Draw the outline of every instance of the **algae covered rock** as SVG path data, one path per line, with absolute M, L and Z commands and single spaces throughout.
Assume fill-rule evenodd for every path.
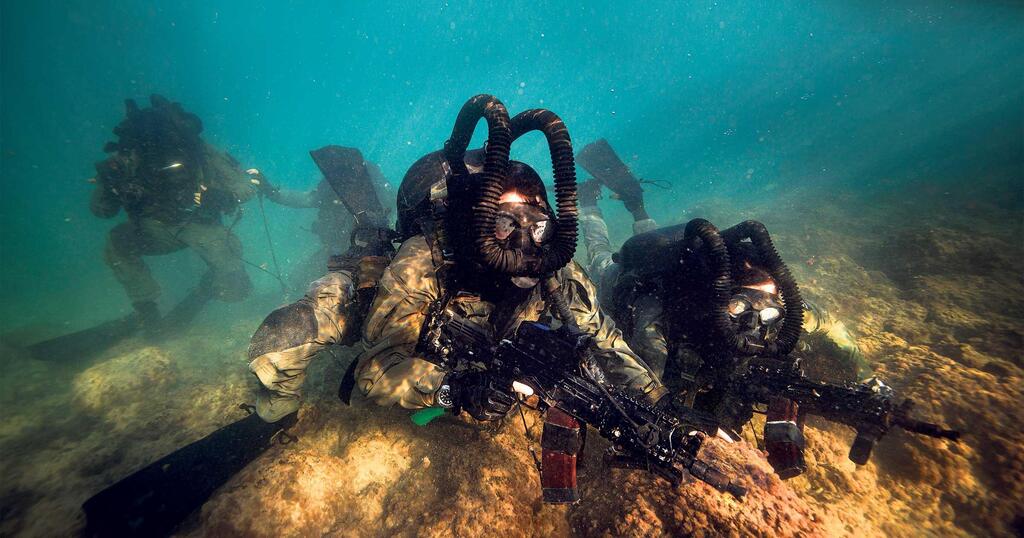
M 748 489 L 747 495 L 740 501 L 701 482 L 691 481 L 674 487 L 668 482 L 649 473 L 631 470 L 606 470 L 597 455 L 591 454 L 586 463 L 589 480 L 581 481 L 583 501 L 572 510 L 571 517 L 574 531 L 582 536 L 826 536 L 836 523 L 828 522 L 773 472 L 762 453 L 745 442 L 727 443 L 719 439 L 709 439 L 702 448 L 700 457 L 726 471 Z
M 132 350 L 90 367 L 74 378 L 72 391 L 74 404 L 88 414 L 101 417 L 119 429 L 124 429 L 133 421 L 139 419 L 145 420 L 162 407 L 161 401 L 178 381 L 178 373 L 173 358 L 160 348 L 151 346 Z

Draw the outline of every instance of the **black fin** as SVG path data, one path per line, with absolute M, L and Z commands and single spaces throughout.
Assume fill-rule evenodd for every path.
M 605 139 L 600 139 L 587 145 L 577 153 L 576 160 L 585 170 L 615 193 L 624 201 L 642 200 L 642 188 L 639 180 L 622 161 Z
M 338 397 L 345 405 L 351 405 L 351 399 L 352 393 L 356 385 L 355 371 L 359 360 L 353 359 L 346 370 L 338 389 Z
M 205 305 L 213 298 L 213 294 L 209 286 L 201 284 L 194 289 L 165 315 L 160 324 L 160 331 L 166 333 L 172 332 L 189 324 L 202 310 Z
M 110 348 L 139 331 L 141 325 L 137 316 L 133 314 L 126 317 L 108 321 L 95 326 L 35 343 L 25 348 L 32 357 L 38 360 L 61 362 L 86 360 Z M 155 330 L 164 335 L 172 333 L 191 322 L 213 296 L 208 287 L 200 285 L 175 306 L 159 323 Z
M 253 414 L 226 426 L 164 457 L 121 480 L 90 498 L 82 506 L 88 520 L 83 535 L 92 537 L 167 536 L 190 514 L 204 504 L 215 491 L 267 449 L 276 434 L 294 424 L 297 417 L 294 413 L 275 423 L 269 424 Z
M 361 152 L 357 149 L 333 145 L 310 151 L 310 155 L 345 206 L 356 219 L 360 226 L 373 227 L 386 227 L 384 212 Z
M 74 360 L 83 360 L 93 356 L 111 347 L 136 332 L 139 328 L 139 323 L 134 315 L 105 322 L 96 326 L 28 345 L 26 349 L 32 357 L 38 360 L 57 361 L 62 362 Z

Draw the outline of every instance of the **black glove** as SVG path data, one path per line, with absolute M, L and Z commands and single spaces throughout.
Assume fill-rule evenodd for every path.
M 481 371 L 470 371 L 452 374 L 444 381 L 444 385 L 450 388 L 450 401 L 455 410 L 464 410 L 477 420 L 484 421 L 491 421 L 501 419 L 510 412 L 516 401 L 509 388 L 504 390 L 498 386 L 490 375 Z

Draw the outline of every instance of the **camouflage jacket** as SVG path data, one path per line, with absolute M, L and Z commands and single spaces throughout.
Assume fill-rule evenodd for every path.
M 187 181 L 167 183 L 129 174 L 136 179 L 128 180 L 139 190 L 132 200 L 126 198 L 124 182 L 100 174 L 97 178 L 97 184 L 90 201 L 90 208 L 93 214 L 101 218 L 112 218 L 123 208 L 134 218 L 151 218 L 168 223 L 190 220 L 189 213 L 195 211 L 200 220 L 217 220 L 222 213 L 230 213 L 256 193 L 253 186 L 234 158 L 204 142 L 202 165 L 189 176 Z M 199 202 L 194 202 L 198 194 Z
M 368 398 L 381 405 L 397 404 L 409 410 L 435 406 L 434 396 L 447 372 L 440 367 L 416 356 L 415 347 L 429 307 L 441 294 L 431 251 L 423 236 L 415 236 L 405 242 L 381 278 L 376 297 L 364 327 L 363 350 L 356 373 L 357 385 Z M 609 353 L 604 366 L 610 380 L 621 387 L 646 393 L 661 389 L 661 383 L 642 360 L 630 350 L 613 321 L 599 309 L 595 287 L 579 266 L 574 262 L 559 271 L 557 276 L 569 307 L 581 329 L 595 336 L 600 347 L 616 352 Z M 514 312 L 506 327 L 497 328 L 494 334 L 509 334 L 520 322 L 538 320 L 548 310 L 537 286 L 526 300 L 515 306 Z M 453 300 L 453 304 L 460 314 L 478 323 L 490 326 L 489 317 L 496 307 L 478 296 L 459 293 Z

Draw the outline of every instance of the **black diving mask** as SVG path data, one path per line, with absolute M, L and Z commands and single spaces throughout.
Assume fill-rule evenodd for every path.
M 494 236 L 509 248 L 519 249 L 527 257 L 541 257 L 542 248 L 554 235 L 550 213 L 540 196 L 528 199 L 515 191 L 508 191 L 501 197 L 496 217 Z M 512 281 L 519 287 L 528 288 L 538 283 L 536 278 L 516 277 Z
M 737 333 L 752 343 L 762 344 L 776 336 L 785 312 L 773 283 L 741 287 L 735 292 L 730 300 L 728 310 Z

